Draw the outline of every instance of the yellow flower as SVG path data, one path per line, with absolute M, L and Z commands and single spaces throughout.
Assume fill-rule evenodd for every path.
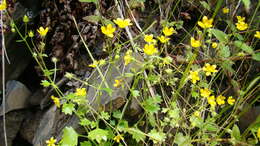
M 191 37 L 191 46 L 197 48 L 195 47 L 200 47 L 201 46 L 201 42 L 199 40 L 195 40 L 194 37 Z
M 200 27 L 206 29 L 204 28 L 209 28 L 213 27 L 212 22 L 213 24 L 213 18 L 209 19 L 208 20 L 207 16 L 203 16 L 202 21 L 198 21 L 198 24 Z
M 258 31 L 257 30 L 254 36 L 255 37 L 259 39 L 260 39 L 260 32 Z
M 56 146 L 55 144 L 56 142 L 56 138 L 55 140 L 52 136 L 50 139 L 46 141 L 47 146 Z
M 245 21 L 245 17 L 237 16 L 238 22 L 244 22 Z
M 49 28 L 47 26 L 45 29 L 42 27 L 41 27 L 38 29 L 37 30 L 41 37 L 45 37 L 48 32 Z
M 200 89 L 200 93 L 202 97 L 208 98 L 211 94 L 211 91 L 207 88 L 203 88 L 205 89 Z
M 191 79 L 193 84 L 197 84 L 195 83 L 200 80 L 199 76 L 198 71 L 190 71 L 189 79 L 190 78 Z
M 247 29 L 248 28 L 248 24 L 244 22 L 238 22 L 237 24 L 236 22 L 236 27 L 237 29 L 242 31 Z
M 1 5 L 0 3 L 0 11 L 5 10 L 7 7 L 6 0 L 3 0 L 2 3 Z
M 98 64 L 98 60 L 97 62 L 95 59 L 93 63 L 89 65 L 89 67 L 96 68 Z
M 257 136 L 259 139 L 260 141 L 260 128 L 258 128 L 257 132 Z
M 157 41 L 153 39 L 153 35 L 151 34 L 149 35 L 145 35 L 144 38 L 145 42 L 150 43 L 155 43 Z
M 217 106 L 216 105 L 215 96 L 211 96 L 207 98 L 208 103 L 213 107 Z
M 127 65 L 131 62 L 132 58 L 131 53 L 132 55 L 132 50 L 128 50 L 126 53 L 126 55 L 124 57 L 124 65 Z
M 121 84 L 122 80 L 117 80 L 116 78 L 114 85 L 112 86 L 117 87 L 119 87 Z
M 24 23 L 28 23 L 29 21 L 29 19 L 27 15 L 24 15 L 23 20 Z
M 193 114 L 195 115 L 193 116 L 200 117 L 200 112 L 199 111 L 195 111 Z
M 218 44 L 219 43 L 213 42 L 211 46 L 213 47 L 211 48 L 215 48 L 213 49 L 217 48 Z
M 246 23 L 245 22 L 245 17 L 237 16 L 238 22 L 236 23 L 236 27 L 238 30 L 242 30 L 242 31 L 247 29 L 248 28 L 248 24 Z
M 77 88 L 75 94 L 75 95 L 80 96 L 86 96 L 86 88 Z
M 229 8 L 225 7 L 222 9 L 223 14 L 224 13 L 225 14 L 229 13 Z
M 227 98 L 221 95 L 220 95 L 216 98 L 216 103 L 217 101 L 218 105 L 222 105 L 225 104 L 225 99 Z
M 171 36 L 173 33 L 177 33 L 174 29 L 173 27 L 167 28 L 169 27 L 164 27 L 163 30 L 164 35 L 167 36 Z
M 114 140 L 118 143 L 121 142 L 119 141 L 124 139 L 122 135 L 118 134 L 120 135 L 115 136 L 113 140 Z
M 209 63 L 206 63 L 203 68 L 203 72 L 204 70 L 206 72 L 206 76 L 209 76 L 213 73 L 217 72 L 216 67 L 218 66 L 214 65 L 210 65 Z
M 171 39 L 162 35 L 158 37 L 157 37 L 161 43 L 166 43 Z
M 60 106 L 60 101 L 58 97 L 52 96 L 51 97 L 51 98 L 56 106 L 59 108 Z
M 112 20 L 121 28 L 124 28 L 133 24 L 131 22 L 130 19 L 125 19 L 117 18 L 116 20 Z
M 107 36 L 112 38 L 114 36 L 113 33 L 114 33 L 116 29 L 111 25 L 113 24 L 109 24 L 106 26 L 102 26 L 101 29 L 102 33 L 106 35 Z
M 233 105 L 235 101 L 235 99 L 231 96 L 227 98 L 229 99 L 227 100 L 228 104 Z
M 28 33 L 28 36 L 32 38 L 33 36 L 34 38 L 34 34 L 32 30 L 31 29 Z
M 145 44 L 144 49 L 143 48 L 144 53 L 148 55 L 152 55 L 158 53 L 157 47 L 156 49 L 153 44 Z

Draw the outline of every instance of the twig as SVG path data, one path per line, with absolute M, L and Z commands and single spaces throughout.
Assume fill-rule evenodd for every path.
M 6 110 L 5 103 L 5 56 L 6 52 L 5 49 L 6 51 L 5 44 L 4 33 L 3 29 L 4 31 L 3 24 L 3 11 L 1 11 L 1 27 L 2 43 L 2 88 L 3 94 L 2 92 L 3 96 L 2 104 L 3 108 L 3 122 L 4 138 L 5 146 L 8 146 L 6 131 L 6 126 L 5 111 Z M 3 1 L 2 2 L 3 4 Z

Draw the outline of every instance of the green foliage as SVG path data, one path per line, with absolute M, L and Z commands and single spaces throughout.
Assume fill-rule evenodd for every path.
M 162 102 L 161 97 L 162 96 L 157 95 L 157 96 L 153 98 L 149 98 L 147 99 L 143 102 L 143 106 L 146 111 L 150 113 L 157 113 L 160 109 L 160 105 L 158 105 Z
M 78 142 L 78 135 L 75 130 L 71 127 L 65 127 L 63 131 L 63 135 L 62 139 L 60 143 L 61 146 L 77 146 Z
M 244 43 L 240 41 L 235 41 L 234 44 L 235 46 L 244 51 L 250 54 L 253 54 L 254 52 L 252 48 L 245 43 Z
M 180 132 L 175 135 L 174 143 L 175 143 L 179 146 L 192 146 L 190 139 L 188 136 L 184 136 L 182 132 L 181 134 Z
M 69 115 L 72 115 L 73 111 L 75 111 L 75 105 L 72 103 L 67 103 L 63 104 L 62 108 L 62 112 Z
M 109 133 L 107 130 L 103 130 L 103 129 L 98 128 L 94 130 L 93 130 L 88 133 L 88 138 L 92 140 L 96 140 L 99 144 L 100 143 L 103 141 L 107 141 Z
M 228 35 L 223 32 L 223 31 L 216 29 L 212 29 L 208 30 L 221 42 L 224 43 L 228 43 Z

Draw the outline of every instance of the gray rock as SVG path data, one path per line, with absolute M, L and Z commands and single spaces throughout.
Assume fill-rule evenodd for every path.
M 21 137 L 26 140 L 30 143 L 32 144 L 33 143 L 33 139 L 35 135 L 36 131 L 37 127 L 38 128 L 41 118 L 43 117 L 44 111 L 40 110 L 35 111 L 34 109 L 34 111 L 29 113 L 24 120 L 21 126 L 20 132 L 19 132 Z
M 27 111 L 14 111 L 9 113 L 5 115 L 6 122 L 6 126 L 8 146 L 12 146 L 12 142 L 15 138 L 21 126 L 22 122 L 26 116 L 27 115 Z M 3 122 L 3 118 L 1 115 L 0 120 L 0 146 L 4 146 L 4 139 Z
M 7 112 L 19 109 L 21 109 L 29 107 L 30 100 L 29 100 L 31 93 L 21 82 L 12 80 L 7 82 L 7 90 L 5 106 L 6 106 L 5 113 L 7 113 Z M 0 108 L 0 116 L 4 115 L 3 114 L 3 105 L 1 105 Z
M 81 132 L 80 131 L 80 127 L 78 124 L 79 120 L 78 119 L 75 115 L 71 116 L 67 116 L 61 113 L 60 110 L 57 110 L 56 106 L 52 106 L 51 108 L 46 111 L 40 120 L 40 122 L 35 133 L 33 138 L 32 143 L 35 146 L 46 146 L 46 140 L 50 139 L 50 137 L 54 137 L 59 141 L 62 137 L 62 131 L 66 126 L 70 126 L 74 128 L 78 133 L 83 133 Z

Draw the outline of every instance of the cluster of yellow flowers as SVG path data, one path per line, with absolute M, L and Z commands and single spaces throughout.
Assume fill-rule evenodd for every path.
M 109 25 L 103 26 L 101 28 L 101 32 L 107 36 L 111 38 L 114 36 L 114 33 L 116 30 L 115 26 L 114 28 L 112 24 L 107 24 Z M 130 19 L 125 19 L 117 18 L 116 20 L 112 20 L 118 25 L 119 28 L 124 28 L 133 24 L 131 22 Z
M 208 18 L 207 16 L 203 16 L 202 21 L 198 21 L 198 24 L 201 28 L 205 29 L 213 27 L 213 18 L 209 19 Z M 195 48 L 197 48 L 201 46 L 202 44 L 200 40 L 197 40 L 193 37 L 191 37 L 190 42 L 191 46 Z M 215 48 L 214 47 L 216 48 L 216 44 L 213 44 L 215 45 L 211 47 Z
M 87 92 L 86 93 L 86 88 L 77 88 L 75 94 L 77 96 L 86 96 Z
M 245 21 L 245 17 L 237 16 L 238 23 L 237 21 L 236 26 L 237 29 L 242 31 L 247 29 L 248 27 L 248 25 Z
M 212 65 L 208 63 L 206 63 L 202 69 L 204 71 L 207 77 L 208 76 L 209 76 L 217 72 L 219 70 L 215 69 L 218 67 L 216 65 Z M 195 71 L 190 71 L 189 79 L 190 79 L 193 84 L 196 84 L 198 80 L 199 81 L 200 80 L 199 76 L 199 72 L 201 69 L 199 69 Z
M 212 91 L 207 88 L 203 88 L 205 89 L 200 89 L 200 95 L 205 98 L 207 98 L 208 104 L 209 104 L 213 107 L 214 107 L 218 104 L 219 105 L 224 105 L 225 103 L 225 101 L 226 97 L 222 95 L 220 95 L 215 98 L 215 96 L 210 94 L 212 94 Z M 233 105 L 235 101 L 235 99 L 231 96 L 229 96 L 227 100 L 227 103 L 231 105 Z
M 151 56 L 149 55 L 153 55 L 157 53 L 158 53 L 158 49 L 155 46 L 155 44 L 158 42 L 153 38 L 153 34 L 149 34 L 144 36 L 144 40 L 147 44 L 146 43 L 143 50 L 145 54 Z M 177 33 L 173 27 L 164 27 L 162 31 L 163 35 L 158 36 L 157 39 L 163 44 L 168 43 L 170 39 L 169 36 L 174 35 L 172 34 Z
M 51 98 L 56 106 L 59 108 L 60 106 L 60 101 L 58 97 L 52 96 L 51 97 Z

